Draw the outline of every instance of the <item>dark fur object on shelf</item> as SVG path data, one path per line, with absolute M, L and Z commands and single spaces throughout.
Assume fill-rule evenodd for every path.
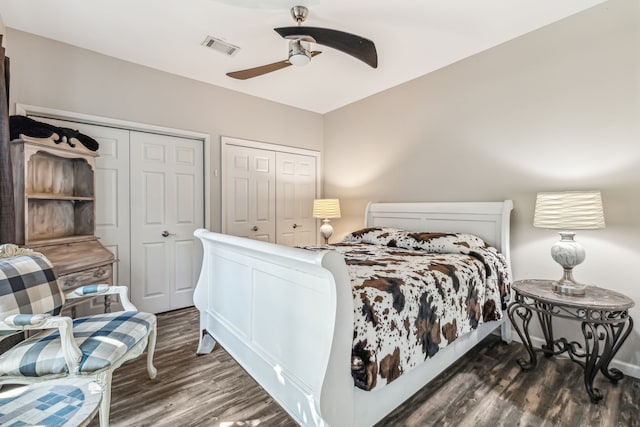
M 69 128 L 53 126 L 47 123 L 40 122 L 25 116 L 19 115 L 10 116 L 10 139 L 20 139 L 20 135 L 23 135 L 36 138 L 52 138 L 55 143 L 66 143 L 72 147 L 76 146 L 78 141 L 88 149 L 92 151 L 97 151 L 99 147 L 98 143 L 95 139 L 83 134 L 76 130 Z

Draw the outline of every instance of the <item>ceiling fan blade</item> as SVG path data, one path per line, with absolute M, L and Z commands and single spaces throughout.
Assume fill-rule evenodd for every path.
M 248 69 L 232 72 L 227 73 L 227 76 L 237 79 L 244 80 L 255 77 L 275 71 L 285 68 L 292 65 L 288 60 L 284 60 L 270 64 Z
M 377 68 L 378 62 L 375 44 L 370 40 L 353 34 L 331 29 L 315 27 L 298 26 L 275 28 L 274 30 L 283 37 L 289 39 L 294 39 L 304 37 L 312 37 L 316 43 L 336 49 L 348 54 L 364 62 L 373 68 Z
M 277 62 L 261 66 L 243 70 L 232 72 L 227 73 L 226 75 L 233 78 L 237 79 L 244 80 L 262 75 L 285 68 L 293 64 L 287 60 Z M 319 51 L 313 51 L 310 56 L 314 57 L 323 52 Z

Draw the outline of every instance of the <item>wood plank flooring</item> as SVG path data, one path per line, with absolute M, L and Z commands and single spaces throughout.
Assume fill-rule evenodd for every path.
M 619 427 L 640 427 L 640 381 L 626 376 L 617 386 L 610 383 L 599 373 L 594 384 L 605 394 L 604 401 L 597 405 L 591 404 L 584 388 L 580 367 L 566 358 L 542 359 L 535 370 L 522 373 L 515 360 L 526 353 L 520 343 L 504 344 L 495 337 L 489 337 L 469 353 L 380 422 L 377 426 L 471 426 L 475 427 L 514 426 L 574 427 L 581 426 Z M 113 378 L 110 424 L 115 427 L 144 426 L 217 426 L 224 427 L 247 426 L 295 426 L 294 422 L 244 370 L 219 346 L 209 355 L 195 356 L 198 339 L 198 313 L 193 307 L 159 315 L 158 339 L 155 359 L 158 375 L 156 380 L 150 381 L 146 374 L 146 356 L 128 362 L 116 371 Z M 89 426 L 99 427 L 97 416 Z

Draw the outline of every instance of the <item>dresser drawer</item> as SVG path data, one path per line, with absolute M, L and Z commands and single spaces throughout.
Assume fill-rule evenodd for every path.
M 105 283 L 112 284 L 112 264 L 100 266 L 74 273 L 63 275 L 57 278 L 63 291 L 65 292 L 80 286 L 92 284 Z

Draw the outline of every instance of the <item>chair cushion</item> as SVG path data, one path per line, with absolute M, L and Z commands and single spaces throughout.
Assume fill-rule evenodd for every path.
M 75 339 L 82 352 L 82 357 L 77 374 L 88 374 L 107 367 L 120 358 L 137 343 L 145 337 L 156 321 L 155 315 L 146 312 L 125 312 L 109 313 L 73 319 L 73 330 Z M 68 372 L 67 366 L 63 354 L 58 330 L 48 330 L 40 333 L 15 346 L 0 356 L 0 375 L 37 377 L 52 374 L 60 374 Z
M 3 319 L 10 315 L 19 314 L 47 313 L 58 314 L 64 302 L 64 298 L 58 284 L 51 264 L 46 258 L 36 255 L 23 254 L 7 258 L 0 258 L 0 315 Z

